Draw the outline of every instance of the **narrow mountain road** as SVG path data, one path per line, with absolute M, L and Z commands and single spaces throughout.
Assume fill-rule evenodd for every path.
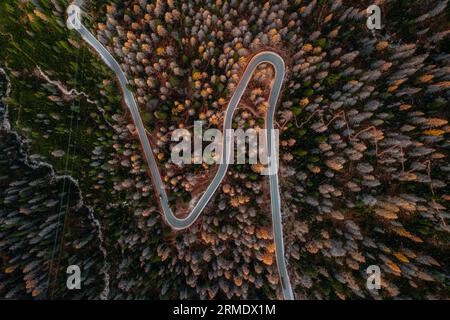
M 115 72 L 123 91 L 126 104 L 130 111 L 147 161 L 163 212 L 163 216 L 168 225 L 175 230 L 182 230 L 191 226 L 199 217 L 211 199 L 225 177 L 232 154 L 232 141 L 226 138 L 225 134 L 219 169 L 210 184 L 188 216 L 184 218 L 177 218 L 170 207 L 164 184 L 150 143 L 133 94 L 128 88 L 128 81 L 118 62 L 111 54 L 89 31 L 81 22 L 81 9 L 74 4 L 68 7 L 68 18 L 67 23 L 69 28 L 77 30 L 85 41 L 94 48 L 103 60 Z M 269 51 L 264 51 L 253 57 L 246 68 L 238 85 L 227 107 L 224 122 L 224 131 L 232 128 L 232 121 L 234 113 L 254 72 L 258 66 L 264 63 L 271 64 L 275 70 L 275 77 L 269 99 L 269 108 L 266 118 L 267 142 L 270 171 L 269 177 L 273 233 L 275 244 L 275 254 L 281 282 L 284 299 L 289 300 L 294 299 L 285 260 L 282 222 L 281 205 L 276 156 L 275 133 L 273 126 L 276 108 L 284 80 L 286 70 L 284 60 L 276 53 Z

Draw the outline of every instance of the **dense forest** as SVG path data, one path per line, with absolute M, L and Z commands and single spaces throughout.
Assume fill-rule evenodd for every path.
M 448 184 L 450 174 L 448 109 L 450 90 L 450 1 L 378 1 L 382 11 L 382 30 L 368 30 L 366 24 L 368 1 L 286 0 L 257 1 L 249 0 L 143 0 L 109 1 L 84 1 L 83 22 L 118 60 L 129 79 L 160 164 L 173 208 L 183 211 L 200 192 L 215 167 L 204 165 L 180 168 L 170 162 L 171 134 L 176 128 L 190 128 L 198 118 L 209 128 L 220 128 L 224 108 L 250 58 L 262 50 L 276 51 L 285 59 L 288 71 L 277 113 L 277 125 L 280 130 L 280 179 L 288 270 L 297 299 L 427 299 L 450 298 Z M 65 27 L 67 0 L 0 1 L 0 111 L 0 298 L 49 299 L 194 299 L 241 298 L 270 299 L 281 298 L 273 244 L 267 182 L 256 165 L 231 166 L 231 171 L 201 218 L 193 227 L 179 233 L 170 229 L 162 219 L 133 122 L 122 102 L 121 92 L 111 71 L 76 33 Z M 258 68 L 235 116 L 233 128 L 262 128 L 273 69 L 267 65 Z M 66 290 L 66 267 L 79 264 L 82 271 L 82 290 Z M 380 266 L 382 273 L 382 290 L 368 290 L 366 269 L 371 265 Z

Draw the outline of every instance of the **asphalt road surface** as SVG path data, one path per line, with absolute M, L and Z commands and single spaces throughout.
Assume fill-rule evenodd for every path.
M 68 10 L 68 26 L 78 31 L 84 40 L 93 47 L 103 60 L 115 72 L 123 91 L 126 104 L 130 111 L 147 161 L 163 212 L 163 216 L 168 225 L 176 230 L 182 230 L 191 226 L 198 218 L 217 190 L 226 174 L 232 154 L 232 141 L 226 139 L 222 146 L 222 160 L 219 165 L 219 169 L 208 187 L 186 218 L 177 218 L 170 207 L 164 184 L 142 120 L 139 111 L 134 95 L 128 88 L 128 81 L 118 62 L 110 53 L 84 26 L 81 22 L 81 10 L 75 5 L 71 5 Z M 269 99 L 269 108 L 266 118 L 268 154 L 272 170 L 268 176 L 270 188 L 272 223 L 275 246 L 276 259 L 282 286 L 282 292 L 285 299 L 290 300 L 294 299 L 285 260 L 282 221 L 278 175 L 275 157 L 277 156 L 275 140 L 275 132 L 273 127 L 275 112 L 285 75 L 285 64 L 283 59 L 276 53 L 269 51 L 264 51 L 254 56 L 249 63 L 228 105 L 224 120 L 224 130 L 232 128 L 233 115 L 256 68 L 263 63 L 271 64 L 275 70 L 275 77 Z

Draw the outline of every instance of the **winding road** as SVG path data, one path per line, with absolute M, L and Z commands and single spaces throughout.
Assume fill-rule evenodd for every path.
M 110 53 L 92 34 L 81 22 L 81 10 L 77 5 L 71 4 L 68 9 L 68 17 L 67 24 L 70 29 L 75 29 L 88 44 L 93 47 L 103 60 L 115 72 L 123 91 L 126 104 L 132 116 L 146 160 L 150 169 L 154 185 L 159 198 L 165 221 L 173 230 L 182 230 L 191 226 L 199 217 L 211 199 L 225 177 L 232 154 L 232 141 L 225 138 L 221 155 L 222 159 L 218 170 L 210 184 L 187 217 L 179 219 L 171 210 L 163 181 L 136 102 L 134 95 L 128 88 L 128 81 L 118 62 Z M 267 63 L 272 65 L 275 70 L 275 77 L 269 99 L 269 109 L 266 117 L 267 143 L 270 169 L 269 179 L 271 202 L 272 226 L 275 245 L 275 253 L 284 299 L 289 300 L 295 299 L 293 293 L 287 270 L 284 248 L 280 193 L 276 161 L 270 161 L 277 156 L 275 141 L 275 130 L 273 126 L 276 108 L 282 87 L 286 70 L 284 61 L 280 55 L 270 51 L 264 51 L 254 56 L 247 66 L 236 89 L 229 102 L 224 119 L 224 130 L 231 129 L 234 113 L 251 79 L 253 73 L 260 64 Z

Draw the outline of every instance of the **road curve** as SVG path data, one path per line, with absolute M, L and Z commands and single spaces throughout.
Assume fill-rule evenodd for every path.
M 77 30 L 85 41 L 96 50 L 102 59 L 115 73 L 123 90 L 126 104 L 131 113 L 140 141 L 147 162 L 153 179 L 163 212 L 163 216 L 168 225 L 175 230 L 182 230 L 191 226 L 198 218 L 218 188 L 226 174 L 230 157 L 232 156 L 232 145 L 228 138 L 222 145 L 222 159 L 217 172 L 207 189 L 187 217 L 183 218 L 176 217 L 170 207 L 164 184 L 144 126 L 133 94 L 128 88 L 128 81 L 118 62 L 110 53 L 89 31 L 81 22 L 81 10 L 75 5 L 70 5 L 68 12 L 68 24 L 69 28 Z M 232 128 L 233 115 L 256 68 L 263 63 L 271 64 L 275 70 L 275 78 L 269 99 L 269 108 L 266 119 L 268 155 L 270 160 L 275 158 L 276 152 L 274 140 L 275 134 L 273 126 L 276 108 L 285 76 L 285 62 L 277 53 L 265 51 L 254 56 L 249 63 L 228 105 L 224 121 L 224 130 Z M 269 175 L 271 202 L 272 225 L 275 245 L 275 252 L 278 269 L 281 281 L 283 297 L 287 300 L 294 299 L 285 260 L 282 221 L 278 175 L 276 170 Z

